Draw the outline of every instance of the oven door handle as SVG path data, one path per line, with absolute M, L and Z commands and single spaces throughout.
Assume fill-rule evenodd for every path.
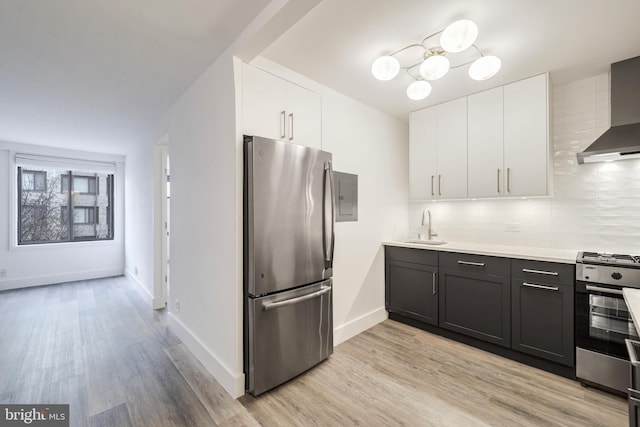
M 619 295 L 623 295 L 623 294 L 622 290 L 613 289 L 600 287 L 596 286 L 586 285 L 586 290 L 591 291 L 595 291 Z

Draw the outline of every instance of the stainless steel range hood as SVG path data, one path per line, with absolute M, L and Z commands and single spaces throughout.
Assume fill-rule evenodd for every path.
M 581 153 L 577 153 L 578 164 L 636 158 L 640 158 L 640 56 L 626 60 L 611 65 L 611 127 Z

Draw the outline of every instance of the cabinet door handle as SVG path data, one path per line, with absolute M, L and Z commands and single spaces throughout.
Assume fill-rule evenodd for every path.
M 432 272 L 432 289 L 433 295 L 436 295 L 437 291 L 437 274 L 436 272 Z
M 471 262 L 458 260 L 457 263 L 461 265 L 466 265 L 470 266 L 483 267 L 485 266 L 485 263 Z
M 501 192 L 500 187 L 500 170 L 498 167 L 497 172 L 497 193 L 499 194 Z
M 294 138 L 294 118 L 293 113 L 290 113 L 289 116 L 289 128 L 290 132 L 289 140 L 293 140 Z
M 534 284 L 523 282 L 522 285 L 526 287 L 541 289 L 553 291 L 557 291 L 560 289 L 557 287 Z
M 434 190 L 434 175 L 432 175 L 431 178 L 431 195 L 433 196 L 435 195 Z
M 286 129 L 285 131 L 286 123 L 286 114 L 285 110 L 282 110 L 280 114 L 280 127 L 281 139 L 285 139 L 286 137 Z
M 507 168 L 507 191 L 509 194 L 510 190 L 510 168 Z
M 438 195 L 440 196 L 442 195 L 441 190 L 441 177 L 443 176 L 439 175 L 438 176 Z
M 633 406 L 636 407 L 640 406 L 640 399 L 632 397 L 628 397 L 628 399 Z M 634 390 L 632 389 L 631 389 L 629 390 Z
M 560 274 L 557 272 L 552 272 L 539 270 L 535 270 L 523 268 L 522 271 L 522 272 L 527 273 L 539 274 L 544 275 L 557 276 Z

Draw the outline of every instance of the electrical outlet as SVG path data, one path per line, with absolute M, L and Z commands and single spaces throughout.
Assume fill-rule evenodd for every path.
M 505 224 L 505 231 L 508 232 L 519 232 L 521 231 L 520 224 L 518 223 L 509 223 Z
M 138 269 L 137 265 L 134 269 L 135 276 L 136 275 L 138 275 Z
M 175 306 L 174 304 L 175 308 L 176 314 L 180 313 L 180 300 L 178 299 L 175 300 Z
M 8 272 L 7 268 L 0 268 L 0 279 L 2 278 L 6 278 L 8 276 Z

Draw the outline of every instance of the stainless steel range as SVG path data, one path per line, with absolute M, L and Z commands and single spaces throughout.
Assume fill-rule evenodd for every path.
M 622 295 L 622 287 L 640 288 L 640 256 L 631 255 L 587 252 L 579 252 L 576 262 L 576 316 L 575 320 L 576 334 L 576 376 L 581 382 L 626 394 L 629 383 L 629 358 L 625 344 L 625 338 L 639 338 Z

